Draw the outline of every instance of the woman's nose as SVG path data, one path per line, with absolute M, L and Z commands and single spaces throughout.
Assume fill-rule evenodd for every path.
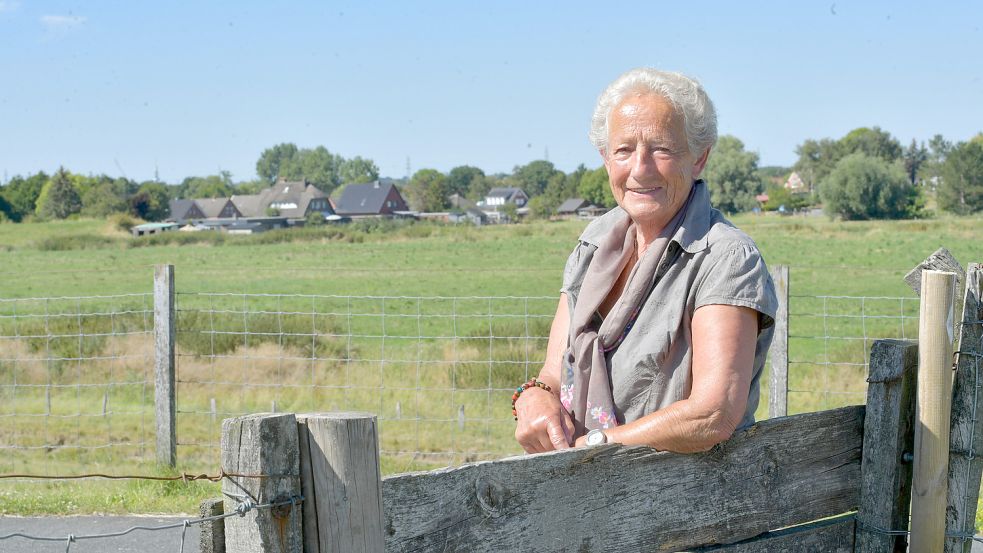
M 650 152 L 649 152 L 642 148 L 638 148 L 634 153 L 631 162 L 631 176 L 635 178 L 644 177 L 652 174 L 655 170 L 655 162 Z

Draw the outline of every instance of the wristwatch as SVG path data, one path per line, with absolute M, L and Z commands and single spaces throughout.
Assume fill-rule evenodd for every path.
M 593 429 L 586 434 L 585 443 L 589 446 L 601 445 L 607 443 L 608 440 L 606 434 L 600 429 Z

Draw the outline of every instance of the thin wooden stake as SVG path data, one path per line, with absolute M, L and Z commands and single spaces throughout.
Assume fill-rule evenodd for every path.
M 770 362 L 769 397 L 769 418 L 787 416 L 788 372 L 788 337 L 789 267 L 784 265 L 777 265 L 772 272 L 772 276 L 775 286 L 778 299 L 778 309 L 776 314 L 773 338 L 769 351 Z
M 956 273 L 923 270 L 922 277 L 919 328 L 919 371 L 918 378 L 912 506 L 911 551 L 941 551 L 944 543 L 952 381 L 952 346 L 954 335 L 954 303 L 956 280 Z

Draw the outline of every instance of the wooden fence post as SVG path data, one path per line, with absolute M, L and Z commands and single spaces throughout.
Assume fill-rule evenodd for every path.
M 299 472 L 299 452 L 296 417 L 292 414 L 259 414 L 223 420 L 222 431 L 222 467 L 226 472 L 247 475 L 223 478 L 222 488 L 223 494 L 251 499 L 258 505 L 288 500 L 301 495 Z M 225 518 L 225 537 L 226 551 L 240 553 L 303 553 L 302 518 L 302 503 L 252 510 L 241 516 Z M 238 502 L 227 498 L 224 512 L 235 512 Z
M 975 534 L 975 516 L 983 470 L 983 415 L 979 404 L 983 399 L 980 389 L 983 384 L 983 374 L 979 373 L 983 362 L 983 277 L 983 268 L 978 264 L 970 264 L 966 276 L 966 287 L 959 336 L 959 350 L 953 387 L 946 520 L 946 534 Z M 947 538 L 945 544 L 945 553 L 969 553 L 973 541 L 967 539 Z
M 945 528 L 952 384 L 953 327 L 956 273 L 926 270 L 922 272 L 921 300 L 919 326 L 919 369 L 913 469 L 911 524 L 911 551 L 937 551 L 943 548 Z
M 907 537 L 887 535 L 883 530 L 907 530 L 910 499 L 912 467 L 910 460 L 913 442 L 915 397 L 918 358 L 917 345 L 911 342 L 896 340 L 877 340 L 872 346 L 870 356 L 861 474 L 860 504 L 857 515 L 856 540 L 856 553 L 907 551 Z
M 769 397 L 769 418 L 787 416 L 788 368 L 788 334 L 789 320 L 788 315 L 789 293 L 789 267 L 785 265 L 776 265 L 772 271 L 772 276 L 778 298 L 778 308 L 775 320 L 773 340 L 769 350 L 769 356 L 771 361 L 770 370 Z
M 174 275 L 174 265 L 156 265 L 154 275 L 154 329 L 155 351 L 155 401 L 156 423 L 156 457 L 159 464 L 172 467 L 176 465 L 175 341 L 176 335 Z
M 225 553 L 224 520 L 220 519 L 201 524 L 200 533 L 200 549 L 199 553 Z M 222 499 L 205 499 L 200 505 L 200 514 L 201 518 L 206 518 L 223 514 L 224 503 Z
M 356 413 L 298 414 L 298 431 L 300 442 L 302 487 L 305 498 L 304 521 L 304 552 L 309 553 L 377 553 L 385 550 L 377 426 L 375 415 Z

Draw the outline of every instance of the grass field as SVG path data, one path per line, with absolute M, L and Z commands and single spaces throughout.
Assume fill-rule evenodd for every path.
M 179 470 L 216 472 L 220 419 L 228 414 L 269 409 L 275 400 L 280 411 L 355 409 L 380 413 L 386 473 L 517 452 L 507 411 L 508 389 L 539 367 L 563 264 L 584 223 L 572 221 L 475 228 L 428 225 L 367 226 L 306 230 L 291 236 L 266 235 L 187 243 L 132 239 L 101 220 L 0 226 L 0 299 L 148 294 L 155 263 L 175 264 L 179 314 Z M 0 473 L 42 470 L 50 474 L 92 471 L 148 473 L 153 467 L 152 349 L 147 316 L 153 300 L 140 295 L 106 299 L 40 300 L 0 303 L 6 314 L 14 304 L 21 315 L 13 332 L 6 318 L 0 335 L 22 337 L 0 341 L 0 358 L 19 360 L 0 366 L 0 441 L 34 449 L 12 449 L 0 459 Z M 849 223 L 817 219 L 741 216 L 734 221 L 757 241 L 768 263 L 791 266 L 791 358 L 801 363 L 790 368 L 790 413 L 863 402 L 866 341 L 855 337 L 915 337 L 918 305 L 901 276 L 942 244 L 963 262 L 979 261 L 978 218 Z M 36 484 L 20 482 L 2 487 L 0 513 L 190 511 L 200 496 L 214 493 L 214 486 L 123 484 L 45 484 L 40 495 Z

